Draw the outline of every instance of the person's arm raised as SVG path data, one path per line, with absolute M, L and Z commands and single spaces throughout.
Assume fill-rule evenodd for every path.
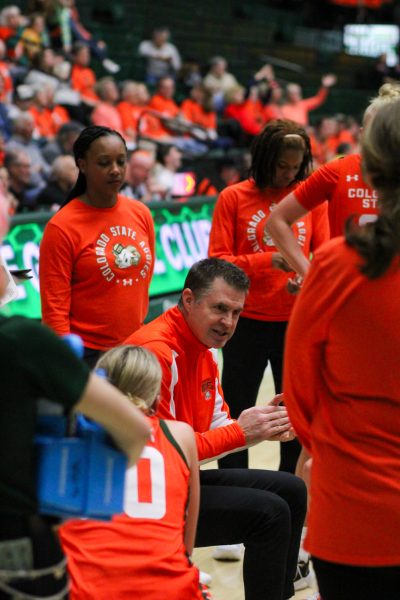
M 146 418 L 120 391 L 106 381 L 91 373 L 86 387 L 75 409 L 102 425 L 111 435 L 117 444 L 128 457 L 130 464 L 134 464 L 138 459 L 143 448 L 150 435 L 150 427 Z
M 304 255 L 297 241 L 291 228 L 294 222 L 298 220 L 308 212 L 298 201 L 293 191 L 281 201 L 274 209 L 268 219 L 265 226 L 265 230 L 272 238 L 279 251 L 295 272 L 304 277 L 309 267 L 309 261 Z

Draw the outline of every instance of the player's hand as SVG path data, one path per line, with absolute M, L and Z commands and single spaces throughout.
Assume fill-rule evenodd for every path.
M 238 418 L 238 422 L 243 431 L 247 445 L 256 443 L 267 440 L 276 441 L 284 434 L 288 434 L 292 429 L 286 409 L 282 404 L 277 406 L 271 405 L 260 407 L 254 407 L 244 410 Z
M 292 272 L 293 270 L 291 267 L 284 258 L 279 252 L 274 252 L 272 255 L 272 267 L 281 270 L 285 272 Z
M 297 275 L 294 277 L 289 279 L 286 286 L 287 290 L 290 294 L 297 294 L 300 290 L 302 286 L 303 281 L 303 277 L 299 275 Z

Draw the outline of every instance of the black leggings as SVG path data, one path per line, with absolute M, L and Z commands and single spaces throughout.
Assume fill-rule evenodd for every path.
M 282 378 L 284 343 L 287 322 L 262 321 L 240 317 L 235 334 L 223 349 L 222 386 L 226 400 L 233 418 L 238 418 L 242 411 L 255 405 L 265 369 L 270 361 L 276 393 L 280 393 L 282 388 Z M 281 457 L 279 470 L 294 473 L 300 450 L 300 443 L 296 439 L 290 442 L 281 443 Z M 233 453 L 219 460 L 219 466 L 223 468 L 248 468 L 248 450 Z
M 318 582 L 319 589 L 322 600 L 399 600 L 400 596 L 400 566 L 392 567 L 359 567 L 328 562 L 313 557 L 312 559 Z M 398 533 L 394 531 L 394 536 Z
M 301 533 L 306 511 L 306 489 L 302 480 L 290 474 L 265 470 L 243 469 L 200 470 L 201 494 L 199 519 L 195 547 L 244 543 L 245 549 L 243 568 L 243 575 L 246 600 L 286 600 L 294 594 L 293 581 L 295 576 Z

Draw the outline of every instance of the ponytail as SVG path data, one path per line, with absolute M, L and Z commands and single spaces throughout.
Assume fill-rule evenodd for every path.
M 385 274 L 400 251 L 400 161 L 399 157 L 400 137 L 400 98 L 395 99 L 380 106 L 373 117 L 368 123 L 362 136 L 362 151 L 363 169 L 366 174 L 371 185 L 378 193 L 379 214 L 377 220 L 360 227 L 351 222 L 346 222 L 345 235 L 348 245 L 355 248 L 363 260 L 359 270 L 369 278 L 377 278 Z
M 66 199 L 60 208 L 62 208 L 67 204 L 73 199 L 85 193 L 87 185 L 86 182 L 86 176 L 80 171 L 79 171 L 77 180 L 74 186 L 69 193 Z

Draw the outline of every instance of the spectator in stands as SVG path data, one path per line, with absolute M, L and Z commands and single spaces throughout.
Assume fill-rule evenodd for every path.
M 190 89 L 190 98 L 185 99 L 182 103 L 181 107 L 182 115 L 186 120 L 200 128 L 199 133 L 204 132 L 203 140 L 208 141 L 216 140 L 217 136 L 217 119 L 212 100 L 212 93 L 202 83 L 198 83 Z
M 122 119 L 116 105 L 119 99 L 119 91 L 114 79 L 109 76 L 101 79 L 95 84 L 95 91 L 100 100 L 95 107 L 91 115 L 91 120 L 94 125 L 109 127 L 109 128 L 117 131 L 123 136 L 123 132 Z
M 35 200 L 42 187 L 35 186 L 31 184 L 32 176 L 31 161 L 29 155 L 24 151 L 20 149 L 7 150 L 4 159 L 4 165 L 8 172 L 10 181 L 9 190 L 18 201 L 17 212 L 25 212 L 31 210 L 35 207 Z
M 37 144 L 33 139 L 34 127 L 34 122 L 33 117 L 28 111 L 20 114 L 18 118 L 13 121 L 13 134 L 7 144 L 7 150 L 22 150 L 29 156 L 31 164 L 31 178 L 30 183 L 36 187 L 44 187 L 50 168 L 47 162 L 45 161 Z
M 66 109 L 59 105 L 55 104 L 54 99 L 54 88 L 47 84 L 36 91 L 33 101 L 33 106 L 28 110 L 34 119 L 35 137 L 50 141 L 54 140 L 57 133 L 61 126 L 69 121 L 69 115 Z
M 335 75 L 329 74 L 323 77 L 321 81 L 321 86 L 316 96 L 303 99 L 301 87 L 295 83 L 289 83 L 286 88 L 286 94 L 287 98 L 281 109 L 283 117 L 304 126 L 308 125 L 309 121 L 308 112 L 317 108 L 324 103 L 328 95 L 329 89 L 335 84 L 337 80 Z
M 139 83 L 131 80 L 127 80 L 122 84 L 121 95 L 121 101 L 118 103 L 117 108 L 120 115 L 123 133 L 125 138 L 135 141 L 137 136 L 139 118 L 143 111 L 143 107 L 139 103 Z
M 21 36 L 21 40 L 23 48 L 23 57 L 20 59 L 29 66 L 32 64 L 32 60 L 36 54 L 40 53 L 43 49 L 49 45 L 49 42 L 46 30 L 45 19 L 43 14 L 35 13 L 30 16 L 28 26 L 24 28 Z
M 95 92 L 96 76 L 93 70 L 89 67 L 90 63 L 90 49 L 83 43 L 75 43 L 72 49 L 71 55 L 72 59 L 71 81 L 71 85 L 73 89 L 80 93 L 82 102 L 90 107 L 94 107 L 99 101 L 97 93 Z
M 238 85 L 231 88 L 225 93 L 224 101 L 225 100 L 224 118 L 233 119 L 239 124 L 241 130 L 247 139 L 247 141 L 257 135 L 261 131 L 263 124 L 263 117 L 261 112 L 255 104 L 250 98 L 246 98 L 245 93 L 245 88 Z
M 2 186 L 3 191 L 7 204 L 7 211 L 10 216 L 14 215 L 16 213 L 18 206 L 18 201 L 14 194 L 10 191 L 10 176 L 8 171 L 5 166 L 0 166 L 0 187 Z
M 70 191 L 73 187 L 77 178 L 78 170 L 73 157 L 71 156 L 58 156 L 54 161 L 52 165 L 47 186 L 41 190 L 36 199 L 36 209 L 57 211 L 65 201 Z
M 200 155 L 206 152 L 208 148 L 204 143 L 198 141 L 192 137 L 184 135 L 191 132 L 192 125 L 182 117 L 180 108 L 174 100 L 175 88 L 175 81 L 171 78 L 164 78 L 159 80 L 156 93 L 152 98 L 149 104 L 149 108 L 159 117 L 160 124 L 157 130 L 153 131 L 153 136 L 166 143 L 171 143 L 177 145 L 186 155 Z
M 283 95 L 283 91 L 281 86 L 275 81 L 270 82 L 270 92 L 268 100 L 264 106 L 263 115 L 265 124 L 272 120 L 284 118 L 283 115 L 281 103 Z
M 2 9 L 0 13 L 0 38 L 5 43 L 7 59 L 13 62 L 18 60 L 21 56 L 23 48 L 20 38 L 25 25 L 25 21 L 18 6 L 14 5 L 9 5 Z
M 153 30 L 152 36 L 151 40 L 145 40 L 140 43 L 138 51 L 140 55 L 146 60 L 146 82 L 150 85 L 154 85 L 162 78 L 169 77 L 175 79 L 181 67 L 181 58 L 176 46 L 169 42 L 170 32 L 168 28 L 164 27 L 160 27 Z
M 55 139 L 46 144 L 42 149 L 42 154 L 45 160 L 51 165 L 58 156 L 65 155 L 73 156 L 73 145 L 83 128 L 83 124 L 73 121 L 69 121 L 61 126 L 58 131 Z
M 138 200 L 145 203 L 159 199 L 158 190 L 154 185 L 151 175 L 155 162 L 154 157 L 152 153 L 144 150 L 135 150 L 129 157 L 126 171 L 125 184 L 121 189 L 121 193 L 125 196 Z
M 175 145 L 164 144 L 157 147 L 156 159 L 156 163 L 152 172 L 152 177 L 158 189 L 161 198 L 166 200 L 171 199 L 173 193 L 174 183 L 174 175 L 182 168 L 182 153 Z
M 46 21 L 49 33 L 51 45 L 55 50 L 61 50 L 64 54 L 68 54 L 71 50 L 72 46 L 72 35 L 70 22 L 71 20 L 70 0 L 48 0 L 46 8 Z
M 120 66 L 107 56 L 107 47 L 105 41 L 96 39 L 88 29 L 82 24 L 75 0 L 69 0 L 70 12 L 70 24 L 73 40 L 77 42 L 81 42 L 88 45 L 93 56 L 100 61 L 104 69 L 114 75 L 120 71 Z
M 221 111 L 224 105 L 224 96 L 230 89 L 239 85 L 239 84 L 235 76 L 227 71 L 227 63 L 226 59 L 220 56 L 215 56 L 210 61 L 210 68 L 203 81 L 206 88 L 210 90 L 213 95 L 214 106 L 217 111 Z
M 56 75 L 55 70 L 57 63 L 60 62 L 60 57 L 56 55 L 52 48 L 45 48 L 45 49 L 35 54 L 32 60 L 32 67 L 29 71 L 24 80 L 24 83 L 36 88 L 38 88 L 43 85 L 52 85 L 55 90 L 57 90 L 61 84 L 60 78 Z
M 29 111 L 29 109 L 33 104 L 33 100 L 34 92 L 31 86 L 25 84 L 21 84 L 16 87 L 13 97 L 13 102 L 8 106 L 9 110 L 9 116 L 12 121 L 16 120 L 18 116 L 22 113 Z
M 12 129 L 9 106 L 7 103 L 0 101 L 0 132 L 6 140 L 10 138 Z M 0 71 L 0 97 L 3 92 L 5 87 L 5 83 L 4 78 Z
M 169 77 L 165 77 L 159 79 L 156 91 L 149 104 L 149 108 L 150 108 L 159 113 L 166 118 L 174 118 L 180 113 L 180 109 L 174 99 L 175 91 L 175 83 L 173 79 Z
M 2 75 L 4 82 L 4 87 L 0 95 L 0 102 L 4 102 L 7 103 L 12 101 L 13 90 L 14 88 L 13 80 L 11 74 L 11 67 L 10 63 L 4 60 L 6 53 L 6 47 L 4 41 L 0 38 L 0 74 Z
M 314 133 L 310 136 L 313 156 L 316 166 L 322 165 L 336 156 L 337 152 L 337 147 L 339 143 L 338 135 L 339 133 L 337 120 L 333 117 L 328 117 L 324 116 L 318 121 L 314 129 Z

